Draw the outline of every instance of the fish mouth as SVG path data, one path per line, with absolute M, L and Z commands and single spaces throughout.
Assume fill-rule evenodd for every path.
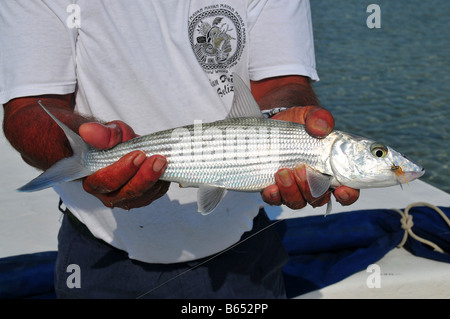
M 419 178 L 425 174 L 425 170 L 423 167 L 419 170 L 414 171 L 410 171 L 404 172 L 404 173 L 406 180 L 411 181 L 415 180 L 415 179 Z

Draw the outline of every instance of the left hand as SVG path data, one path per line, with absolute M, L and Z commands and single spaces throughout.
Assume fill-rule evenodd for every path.
M 170 183 L 159 180 L 167 164 L 166 159 L 160 155 L 155 155 L 148 157 L 141 151 L 134 151 L 125 155 L 115 163 L 99 170 L 91 175 L 83 179 L 83 186 L 84 190 L 98 198 L 106 206 L 111 208 L 118 207 L 126 210 L 142 207 L 148 205 L 165 194 L 169 187 Z M 124 142 L 137 136 L 134 132 L 132 128 L 125 123 L 120 121 L 114 121 L 104 125 L 97 123 L 86 123 L 79 127 L 80 136 L 88 143 L 98 149 L 108 149 L 122 142 Z
M 304 165 L 300 165 L 293 170 L 283 168 L 278 171 L 275 176 L 276 184 L 266 187 L 261 193 L 263 200 L 270 205 L 279 205 L 284 204 L 292 209 L 299 209 L 305 207 L 308 203 L 314 207 L 322 206 L 328 202 L 330 198 L 330 190 L 318 198 L 313 198 L 310 191 L 306 178 L 306 170 Z M 308 133 L 315 137 L 322 138 L 327 136 L 334 128 L 334 120 L 330 112 L 318 106 L 307 106 L 303 107 L 293 107 L 272 117 L 273 119 L 289 121 L 304 124 Z M 343 186 L 338 186 L 333 192 L 337 201 L 343 205 L 352 205 L 359 197 L 359 190 Z

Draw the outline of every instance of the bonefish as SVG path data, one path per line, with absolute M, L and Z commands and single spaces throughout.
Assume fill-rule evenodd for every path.
M 182 187 L 198 187 L 198 211 L 206 215 L 215 209 L 227 191 L 258 192 L 275 182 L 275 173 L 281 168 L 293 168 L 299 164 L 307 164 L 307 178 L 312 196 L 316 198 L 324 194 L 328 189 L 343 185 L 358 189 L 391 186 L 414 180 L 424 174 L 424 169 L 390 147 L 365 138 L 335 130 L 324 138 L 316 138 L 309 135 L 302 124 L 265 118 L 261 112 L 249 89 L 238 76 L 234 73 L 234 98 L 231 110 L 226 119 L 210 123 L 190 125 L 162 131 L 135 138 L 107 150 L 98 150 L 85 143 L 82 138 L 71 130 L 53 115 L 41 104 L 42 108 L 55 120 L 67 136 L 73 151 L 73 157 L 62 159 L 40 175 L 18 190 L 23 191 L 35 191 L 40 190 L 87 176 L 98 170 L 114 163 L 126 154 L 134 150 L 142 150 L 148 156 L 159 154 L 167 157 L 167 166 L 160 179 L 166 181 L 179 183 Z M 401 163 L 402 175 L 398 175 L 398 170 L 392 170 L 393 163 Z

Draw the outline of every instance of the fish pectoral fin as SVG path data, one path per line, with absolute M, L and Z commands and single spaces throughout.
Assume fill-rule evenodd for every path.
M 314 198 L 317 198 L 323 195 L 330 188 L 331 184 L 332 176 L 324 174 L 321 173 L 315 170 L 308 166 L 306 166 L 306 175 L 308 183 L 310 188 L 311 194 Z
M 210 186 L 203 185 L 199 187 L 197 195 L 198 211 L 203 215 L 207 215 L 213 211 L 226 194 L 226 190 L 225 188 Z

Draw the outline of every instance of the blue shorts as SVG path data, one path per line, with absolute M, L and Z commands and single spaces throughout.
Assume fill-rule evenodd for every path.
M 169 264 L 151 264 L 129 259 L 127 253 L 89 236 L 82 232 L 64 215 L 58 238 L 58 255 L 55 274 L 55 289 L 58 298 L 194 298 L 285 298 L 285 293 L 282 269 L 287 260 L 287 254 L 275 230 L 271 227 L 263 231 L 224 253 L 189 262 Z M 243 240 L 270 224 L 270 220 L 262 209 L 255 219 L 253 229 L 242 236 Z

